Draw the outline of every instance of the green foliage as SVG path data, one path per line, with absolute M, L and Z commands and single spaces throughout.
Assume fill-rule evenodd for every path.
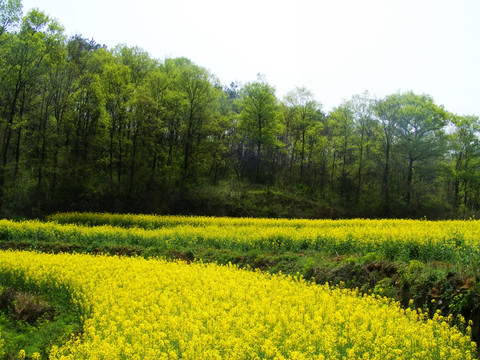
M 68 311 L 71 304 L 61 303 L 61 299 L 49 296 L 53 303 L 48 302 L 42 297 L 37 295 L 39 290 L 45 292 L 45 289 L 34 289 L 24 285 L 14 284 L 25 290 L 33 292 L 17 291 L 8 282 L 2 280 L 3 287 L 0 292 L 0 327 L 2 337 L 0 341 L 0 359 L 15 359 L 21 350 L 25 350 L 26 357 L 38 352 L 42 358 L 48 358 L 49 349 L 54 345 L 60 346 L 68 340 L 72 334 L 78 334 L 81 330 L 81 322 L 75 313 Z
M 386 296 L 384 297 L 394 298 L 396 290 L 395 289 L 393 285 L 392 287 L 392 279 L 388 278 L 384 278 L 376 283 L 375 288 L 374 286 L 373 293 L 374 293 L 380 296 Z
M 266 154 L 270 151 L 275 149 L 276 143 L 276 135 L 279 131 L 279 125 L 277 107 L 277 99 L 275 95 L 275 89 L 259 76 L 257 82 L 247 83 L 240 92 L 239 104 L 240 112 L 240 120 L 239 127 L 243 134 L 245 141 L 245 145 L 251 155 L 247 156 L 247 162 L 251 157 L 253 164 L 245 164 L 246 168 L 253 167 L 250 171 L 255 174 L 256 181 L 260 181 L 266 174 L 262 167 L 263 162 L 266 161 Z
M 209 201 L 195 194 L 212 193 L 221 215 L 302 217 L 387 217 L 430 218 L 468 217 L 480 209 L 478 117 L 450 115 L 429 96 L 409 92 L 392 94 L 376 101 L 367 93 L 354 96 L 325 114 L 309 89 L 296 88 L 279 101 L 274 88 L 261 76 L 241 87 L 233 83 L 227 88 L 209 71 L 186 58 L 156 60 L 141 48 L 122 45 L 108 49 L 78 35 L 67 39 L 61 26 L 40 10 L 32 10 L 22 18 L 20 0 L 0 0 L 0 209 L 5 216 L 39 216 L 58 210 L 87 210 L 178 213 L 196 213 Z M 298 200 L 305 199 L 316 204 L 318 211 L 287 205 L 280 196 L 260 203 L 250 195 L 223 205 L 216 192 L 222 192 L 222 184 L 234 182 L 259 188 L 267 195 L 272 187 Z M 214 215 L 214 204 L 205 207 Z M 449 135 L 445 131 L 450 120 Z
M 12 27 L 14 27 L 16 23 L 20 20 L 22 12 L 22 5 L 20 0 L 0 0 L 0 36 L 7 31 Z

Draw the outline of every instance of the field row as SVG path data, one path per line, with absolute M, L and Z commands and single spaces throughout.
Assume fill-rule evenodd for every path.
M 126 258 L 72 254 L 43 254 L 30 252 L 0 251 L 0 274 L 3 281 L 19 287 L 52 291 L 56 288 L 70 291 L 72 303 L 83 313 L 84 333 L 61 347 L 52 349 L 50 359 L 110 359 L 390 359 L 471 359 L 476 350 L 470 339 L 451 326 L 438 314 L 431 319 L 410 309 L 405 310 L 390 300 L 369 295 L 361 296 L 356 292 L 316 285 L 297 278 L 242 270 L 235 267 L 196 263 L 170 262 L 156 259 Z
M 444 221 L 411 220 L 397 219 L 388 220 L 356 219 L 339 220 L 323 219 L 314 220 L 308 219 L 285 219 L 263 218 L 245 218 L 223 217 L 167 215 L 125 214 L 82 212 L 67 212 L 53 214 L 47 217 L 47 220 L 63 224 L 75 224 L 91 226 L 107 225 L 123 227 L 138 227 L 146 229 L 153 229 L 183 225 L 202 227 L 211 225 L 218 226 L 244 226 L 301 228 L 305 227 L 330 229 L 335 228 L 382 228 L 400 228 L 404 229 L 413 226 L 418 228 L 420 223 L 424 229 L 451 229 L 463 232 L 468 228 L 480 232 L 480 227 L 474 219 L 463 221 L 450 220 Z
M 149 247 L 164 250 L 197 247 L 243 251 L 256 250 L 273 252 L 296 251 L 321 251 L 328 254 L 353 254 L 364 255 L 370 253 L 376 253 L 386 260 L 403 260 L 442 261 L 467 265 L 474 263 L 480 258 L 480 224 L 476 221 L 447 221 L 437 222 L 406 220 L 360 220 L 324 221 L 214 218 L 180 217 L 160 217 L 131 215 L 83 214 L 60 214 L 50 218 L 53 222 L 26 221 L 22 222 L 0 220 L 0 242 L 21 242 L 54 243 L 71 244 L 89 248 L 109 246 L 130 246 Z M 126 228 L 112 225 L 130 226 Z

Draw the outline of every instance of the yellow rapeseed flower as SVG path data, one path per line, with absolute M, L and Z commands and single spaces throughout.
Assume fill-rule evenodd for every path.
M 399 304 L 385 298 L 373 296 L 359 296 L 357 291 L 316 285 L 299 278 L 242 270 L 234 266 L 221 266 L 214 264 L 189 264 L 156 259 L 128 258 L 71 254 L 41 254 L 32 252 L 0 251 L 0 275 L 9 275 L 41 289 L 68 289 L 74 302 L 83 312 L 83 333 L 73 338 L 60 348 L 52 348 L 49 359 L 289 359 L 472 359 L 477 349 L 469 338 L 439 318 L 429 320 L 411 309 L 402 310 Z

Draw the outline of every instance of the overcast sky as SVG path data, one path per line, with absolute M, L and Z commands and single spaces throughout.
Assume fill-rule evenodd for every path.
M 279 99 L 297 86 L 304 86 L 311 90 L 327 111 L 365 90 L 378 97 L 411 90 L 431 95 L 437 103 L 454 113 L 480 115 L 480 0 L 474 0 L 191 0 L 23 0 L 25 14 L 32 8 L 38 8 L 63 24 L 67 35 L 79 34 L 111 48 L 120 43 L 141 47 L 153 57 L 161 60 L 167 57 L 187 57 L 197 64 L 207 68 L 225 84 L 235 81 L 241 84 L 256 80 L 256 74 L 261 73 L 276 88 Z

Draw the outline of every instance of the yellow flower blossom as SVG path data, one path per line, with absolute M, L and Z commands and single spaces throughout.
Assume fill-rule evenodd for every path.
M 12 241 L 23 241 L 27 239 L 40 242 L 73 243 L 86 246 L 107 244 L 154 247 L 161 249 L 174 249 L 179 247 L 204 246 L 219 248 L 243 250 L 256 249 L 274 251 L 285 251 L 320 250 L 335 254 L 353 253 L 358 254 L 378 253 L 388 259 L 401 258 L 408 261 L 410 259 L 471 262 L 478 261 L 480 250 L 480 222 L 475 220 L 467 221 L 374 220 L 355 219 L 351 220 L 298 220 L 169 216 L 66 213 L 53 216 L 48 219 L 56 221 L 45 223 L 34 221 L 15 222 L 7 220 L 0 220 L 0 237 Z M 85 225 L 97 225 L 91 227 Z
M 242 270 L 234 266 L 222 266 L 211 264 L 173 262 L 157 259 L 128 258 L 74 254 L 48 254 L 14 251 L 0 251 L 0 278 L 14 280 L 41 289 L 68 291 L 83 315 L 83 333 L 74 337 L 61 347 L 53 347 L 49 355 L 50 359 L 299 359 L 472 359 L 477 347 L 454 327 L 444 326 L 445 321 L 439 317 L 429 320 L 411 309 L 403 310 L 399 304 L 385 298 L 366 295 L 360 297 L 356 291 L 316 285 L 299 278 Z

